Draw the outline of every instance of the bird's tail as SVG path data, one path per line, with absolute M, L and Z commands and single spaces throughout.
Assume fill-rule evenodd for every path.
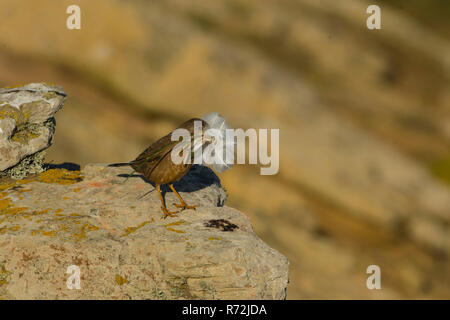
M 108 164 L 108 167 L 115 167 L 128 166 L 134 163 L 132 162 L 124 162 L 122 163 L 118 163 Z

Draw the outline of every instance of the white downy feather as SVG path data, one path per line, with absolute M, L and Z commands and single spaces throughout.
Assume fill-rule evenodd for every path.
M 212 167 L 219 172 L 222 172 L 229 169 L 233 166 L 233 163 L 226 163 L 227 155 L 229 159 L 234 159 L 235 141 L 226 141 L 226 129 L 229 129 L 224 117 L 220 116 L 217 112 L 212 112 L 212 113 L 205 115 L 202 119 L 208 123 L 209 129 L 213 129 L 215 132 L 215 138 L 212 143 L 215 145 L 222 144 L 223 148 L 223 152 L 219 153 L 213 153 L 214 159 Z

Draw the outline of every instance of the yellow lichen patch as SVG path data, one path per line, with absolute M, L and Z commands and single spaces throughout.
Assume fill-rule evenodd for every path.
M 49 91 L 42 95 L 42 97 L 48 100 L 52 99 L 57 97 L 59 95 L 55 92 Z
M 0 286 L 4 285 L 7 281 L 8 277 L 10 274 L 10 273 L 5 267 L 3 264 L 0 264 Z
M 50 230 L 52 231 L 38 230 L 33 230 L 30 232 L 32 236 L 40 234 L 44 236 L 53 237 L 56 235 L 56 231 Z
M 209 237 L 208 240 L 222 240 L 222 238 L 213 237 Z
M 28 207 L 15 207 L 13 202 L 8 198 L 4 198 L 6 199 L 0 199 L 0 215 L 9 215 L 11 216 L 24 211 L 28 209 Z
M 89 231 L 94 231 L 99 229 L 98 227 L 87 222 L 88 223 L 84 223 L 81 227 L 81 230 L 78 232 L 73 234 L 73 236 L 76 241 L 80 241 L 86 238 L 86 232 Z
M 173 222 L 165 225 L 165 226 L 167 229 L 167 230 L 178 233 L 185 233 L 185 231 L 179 230 L 170 227 L 174 226 L 178 226 L 183 224 L 187 224 L 188 223 L 184 220 L 180 220 Z
M 22 126 L 25 122 L 26 121 L 25 117 L 21 111 L 19 109 L 12 106 L 8 104 L 0 106 L 0 119 L 2 119 L 11 118 L 15 120 L 16 124 L 17 128 L 18 127 Z
M 173 226 L 177 226 L 188 223 L 184 220 L 180 220 L 175 222 L 174 222 L 164 225 L 167 227 Z
M 28 120 L 32 114 L 37 112 L 40 109 L 48 109 L 50 108 L 50 104 L 46 101 L 41 99 L 42 100 L 40 100 L 24 103 L 19 107 L 21 111 L 25 117 L 26 120 Z
M 4 183 L 0 185 L 0 191 L 3 191 L 9 189 L 13 187 L 18 183 L 16 182 L 12 182 L 10 183 Z
M 29 183 L 33 181 L 32 179 L 20 179 L 22 180 L 11 181 L 5 182 L 0 184 L 0 191 L 2 191 L 10 189 L 17 186 L 21 187 L 24 183 L 25 184 Z M 19 190 L 18 192 L 20 193 L 21 191 Z M 30 188 L 29 190 L 31 190 Z
M 41 234 L 45 236 L 54 237 L 56 235 L 55 231 L 42 231 Z
M 60 209 L 55 210 L 55 214 L 63 212 L 63 209 L 59 208 Z
M 5 209 L 9 207 L 11 203 L 11 199 L 7 198 L 5 199 L 0 200 L 0 212 Z
M 37 177 L 38 182 L 49 183 L 55 183 L 64 185 L 68 185 L 76 183 L 82 181 L 84 177 L 82 176 L 80 171 L 71 171 L 64 169 L 50 169 L 43 172 Z
M 44 210 L 37 211 L 37 210 L 32 211 L 32 215 L 35 216 L 44 214 L 48 213 L 49 210 L 48 209 L 44 209 Z
M 136 227 L 130 227 L 126 228 L 124 234 L 121 236 L 127 236 L 132 233 L 139 229 L 140 228 L 151 222 L 152 221 L 145 221 L 143 222 Z
M 75 188 L 71 191 L 76 192 L 78 192 L 83 189 L 81 188 Z
M 18 231 L 20 228 L 20 226 L 16 225 L 17 226 L 13 226 L 8 229 L 11 231 Z
M 174 228 L 167 227 L 167 230 L 178 233 L 185 233 L 185 231 L 173 229 Z
M 18 130 L 12 135 L 11 140 L 15 142 L 17 142 L 23 145 L 25 145 L 29 143 L 29 141 L 30 141 L 40 136 L 37 133 L 30 129 L 21 129 L 23 130 Z
M 16 84 L 18 85 L 14 85 L 2 87 L 5 89 L 11 89 L 23 87 L 27 84 Z
M 126 278 L 119 276 L 121 275 L 116 275 L 115 278 L 115 282 L 120 286 L 129 282 Z

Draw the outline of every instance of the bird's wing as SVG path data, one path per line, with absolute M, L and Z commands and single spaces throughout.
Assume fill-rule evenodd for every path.
M 169 134 L 161 138 L 155 142 L 149 147 L 140 154 L 135 160 L 130 163 L 135 170 L 139 172 L 144 171 L 151 172 L 166 155 L 171 152 L 174 147 L 180 142 L 178 141 L 171 141 L 171 132 Z
M 169 154 L 172 150 L 180 141 L 172 141 L 171 138 L 172 132 L 161 138 L 155 142 L 149 147 L 140 154 L 134 161 L 130 162 L 130 164 L 136 171 L 141 172 L 144 170 L 147 172 L 151 172 L 159 163 L 165 156 Z M 192 144 L 193 128 L 194 121 L 202 121 L 205 125 L 206 123 L 205 121 L 197 118 L 193 118 L 179 125 L 177 129 L 183 128 L 189 130 L 191 134 L 191 142 Z

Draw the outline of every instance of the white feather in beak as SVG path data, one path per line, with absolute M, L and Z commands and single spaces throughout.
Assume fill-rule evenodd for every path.
M 221 116 L 216 112 L 212 112 L 212 113 L 205 115 L 202 119 L 208 123 L 208 130 L 205 135 L 205 138 L 212 141 L 211 144 L 218 147 L 218 148 L 222 149 L 222 152 L 213 152 L 212 155 L 214 158 L 213 164 L 211 166 L 219 172 L 222 172 L 229 169 L 233 166 L 233 163 L 227 163 L 226 160 L 229 159 L 234 160 L 235 140 L 226 142 L 226 130 L 229 128 L 225 121 L 225 118 Z M 215 134 L 208 135 L 208 131 Z

